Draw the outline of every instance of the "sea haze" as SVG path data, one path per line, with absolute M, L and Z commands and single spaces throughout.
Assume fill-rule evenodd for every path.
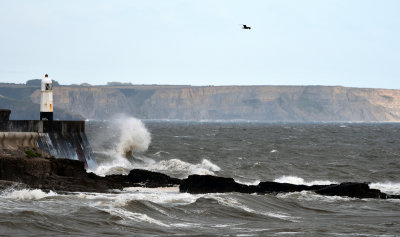
M 177 178 L 185 178 L 191 174 L 209 174 L 234 178 L 238 183 L 255 184 L 261 181 L 271 181 L 310 185 L 346 182 L 369 182 L 371 187 L 390 194 L 400 194 L 400 145 L 400 123 L 341 123 L 315 124 L 190 122 L 171 122 L 141 121 L 131 118 L 120 118 L 112 122 L 88 122 L 86 127 L 88 136 L 99 164 L 97 168 L 91 171 L 100 175 L 128 173 L 130 169 L 139 168 L 161 172 Z M 280 236 L 397 236 L 400 231 L 400 200 L 357 199 L 353 198 L 320 196 L 312 192 L 300 192 L 271 195 L 262 195 L 233 193 L 192 195 L 187 193 L 179 193 L 178 187 L 153 189 L 143 188 L 130 188 L 111 194 L 81 193 L 58 194 L 53 192 L 47 193 L 37 190 L 7 190 L 0 195 L 0 235 L 91 235 L 102 236 L 117 235 L 154 236 L 187 235 Z

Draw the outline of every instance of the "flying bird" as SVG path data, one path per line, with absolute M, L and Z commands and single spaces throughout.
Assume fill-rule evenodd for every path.
M 250 30 L 251 28 L 251 27 L 244 24 L 243 25 L 242 29 Z

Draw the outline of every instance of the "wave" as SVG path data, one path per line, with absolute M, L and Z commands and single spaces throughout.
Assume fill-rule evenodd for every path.
M 31 190 L 32 189 L 26 189 L 16 190 L 10 189 L 12 190 L 7 190 L 3 192 L 1 196 L 7 198 L 17 200 L 39 200 L 48 197 L 57 196 L 58 194 L 52 191 L 50 191 L 47 193 L 39 189 L 35 189 Z
M 225 195 L 211 195 L 210 198 L 215 199 L 219 204 L 230 207 L 236 209 L 242 210 L 249 213 L 266 216 L 272 218 L 280 219 L 293 222 L 297 222 L 298 217 L 293 217 L 286 213 L 280 212 L 261 211 L 255 210 L 247 206 L 235 199 L 227 196 Z
M 373 189 L 377 189 L 381 191 L 382 192 L 393 195 L 400 195 L 400 183 L 388 182 L 380 182 L 376 183 L 373 183 L 369 184 L 369 187 Z
M 306 182 L 303 178 L 295 176 L 282 176 L 282 177 L 275 179 L 274 182 L 283 183 L 288 183 L 298 185 L 305 185 L 309 186 L 316 185 L 324 185 L 337 184 L 339 183 L 335 181 L 323 180 L 318 180 Z
M 273 181 L 280 183 L 287 183 L 299 185 L 305 185 L 309 186 L 316 185 L 324 185 L 337 184 L 339 183 L 335 181 L 323 180 L 318 180 L 306 182 L 304 179 L 296 176 L 283 176 L 281 177 L 276 179 Z M 386 181 L 388 182 L 382 182 L 370 183 L 369 186 L 372 189 L 377 189 L 381 191 L 382 192 L 393 195 L 400 195 L 400 183 L 392 182 Z
M 128 174 L 130 170 L 135 169 L 144 169 L 157 172 L 162 172 L 168 175 L 172 175 L 178 178 L 185 178 L 190 175 L 194 174 L 205 175 L 215 175 L 215 172 L 220 171 L 220 167 L 208 160 L 204 158 L 199 164 L 194 164 L 177 159 L 173 159 L 157 161 L 147 157 L 136 157 L 136 159 L 132 161 L 122 157 L 117 157 L 111 162 L 99 164 L 96 170 L 89 170 L 89 172 L 93 172 L 98 175 L 103 176 L 113 174 Z
M 165 227 L 169 227 L 169 225 L 164 223 L 161 221 L 154 218 L 148 216 L 147 214 L 139 213 L 132 212 L 118 208 L 99 208 L 99 209 L 109 213 L 112 215 L 117 216 L 123 219 L 124 220 L 130 220 L 140 222 L 144 222 L 152 224 L 154 224 Z
M 109 122 L 111 128 L 117 132 L 117 139 L 118 137 L 117 143 L 115 147 L 116 152 L 121 156 L 128 157 L 134 152 L 143 152 L 147 150 L 151 141 L 151 136 L 147 129 L 141 120 L 137 119 L 133 117 L 128 117 L 124 115 L 119 115 L 114 119 Z
M 308 191 L 301 191 L 301 192 L 281 193 L 277 194 L 277 197 L 280 198 L 287 199 L 287 198 L 303 200 L 304 201 L 314 201 L 329 202 L 346 201 L 357 200 L 357 198 L 353 198 L 340 196 L 327 196 L 314 193 L 316 192 Z
M 128 174 L 131 169 L 143 169 L 164 172 L 169 175 L 174 175 L 175 177 L 182 178 L 192 174 L 209 175 L 214 175 L 216 171 L 220 171 L 220 167 L 205 158 L 199 164 L 194 164 L 177 159 L 173 159 L 157 161 L 141 155 L 143 152 L 147 151 L 151 141 L 151 135 L 141 120 L 135 118 L 122 115 L 118 115 L 117 117 L 109 121 L 102 134 L 107 134 L 104 136 L 98 134 L 93 141 L 94 145 L 102 150 L 95 151 L 96 155 L 101 159 L 97 159 L 98 165 L 95 170 L 88 170 L 88 172 L 93 172 L 101 176 L 116 174 Z M 158 151 L 153 155 L 160 158 L 168 152 L 163 151 Z

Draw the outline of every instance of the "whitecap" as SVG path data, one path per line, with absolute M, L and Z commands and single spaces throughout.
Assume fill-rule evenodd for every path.
M 1 196 L 8 198 L 18 200 L 37 200 L 53 196 L 57 196 L 58 194 L 52 191 L 50 191 L 47 193 L 39 189 L 32 189 L 34 190 L 28 189 L 24 189 L 20 190 L 10 190 L 2 194 L 4 195 Z
M 284 199 L 288 198 L 292 198 L 307 201 L 314 201 L 329 202 L 329 203 L 333 202 L 342 201 L 346 201 L 357 200 L 357 198 L 353 198 L 340 196 L 329 196 L 316 194 L 315 192 L 309 191 L 303 191 L 299 192 L 281 193 L 277 194 L 278 199 L 279 198 L 284 198 Z
M 244 181 L 236 179 L 234 179 L 235 182 L 246 185 L 255 185 L 255 186 L 259 184 L 261 182 L 260 180 L 248 181 Z
M 316 180 L 307 182 L 302 178 L 295 176 L 282 176 L 282 177 L 275 179 L 274 182 L 283 183 L 288 183 L 298 185 L 305 185 L 309 186 L 316 185 L 325 185 L 336 184 L 338 183 L 334 181 L 324 180 Z
M 127 219 L 139 222 L 148 222 L 146 223 L 154 224 L 165 227 L 169 227 L 169 225 L 164 223 L 161 221 L 148 216 L 148 215 L 145 214 L 132 212 L 128 211 L 118 208 L 112 208 L 112 207 L 108 209 L 101 209 L 111 214 L 112 215 L 118 216 L 124 219 L 125 220 Z
M 400 183 L 389 182 L 389 181 L 387 182 L 383 182 L 373 183 L 369 184 L 369 187 L 373 189 L 377 189 L 381 191 L 382 192 L 389 194 L 396 195 L 400 195 Z

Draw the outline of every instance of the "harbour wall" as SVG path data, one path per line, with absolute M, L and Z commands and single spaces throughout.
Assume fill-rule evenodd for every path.
M 83 161 L 86 168 L 94 169 L 97 165 L 94 155 L 85 133 L 85 121 L 68 121 L 24 120 L 11 120 L 9 121 L 0 121 L 0 146 L 9 149 L 17 149 L 20 147 L 37 147 L 49 154 L 57 158 L 64 158 Z

